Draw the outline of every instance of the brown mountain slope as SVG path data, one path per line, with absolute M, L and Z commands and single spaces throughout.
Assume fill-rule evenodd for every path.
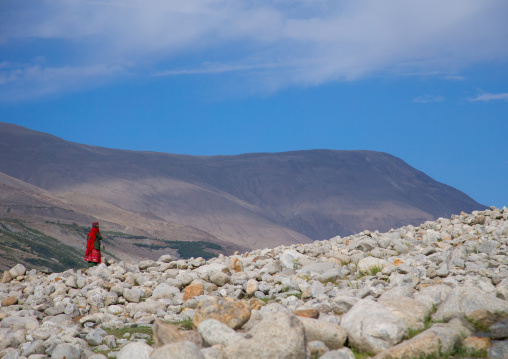
M 250 154 L 235 156 L 192 156 L 108 149 L 72 143 L 50 135 L 7 124 L 0 124 L 0 171 L 55 193 L 74 192 L 93 196 L 127 210 L 151 214 L 166 221 L 194 227 L 206 232 L 221 240 L 250 248 L 296 243 L 354 233 L 367 229 L 383 231 L 406 224 L 418 224 L 426 220 L 461 212 L 485 208 L 461 192 L 437 182 L 391 155 L 369 151 L 339 151 L 321 150 L 266 154 Z
M 202 255 L 232 252 L 245 249 L 222 241 L 196 228 L 168 222 L 149 214 L 135 213 L 120 208 L 96 198 L 76 193 L 60 196 L 0 173 L 0 271 L 22 262 L 30 267 L 47 267 L 58 270 L 84 265 L 82 247 L 85 242 L 87 232 L 92 221 L 100 221 L 104 229 L 103 233 L 107 244 L 107 255 L 123 260 L 138 261 L 145 259 L 157 259 L 163 254 L 172 254 L 176 257 L 180 256 L 179 245 L 164 240 L 181 242 L 184 248 L 194 249 Z M 94 213 L 94 217 L 87 214 Z

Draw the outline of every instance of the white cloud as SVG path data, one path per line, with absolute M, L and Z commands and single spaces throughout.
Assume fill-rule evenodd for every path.
M 258 1 L 244 0 L 127 0 L 118 1 L 98 0 L 40 0 L 27 7 L 24 1 L 11 2 L 8 7 L 0 5 L 0 11 L 9 14 L 0 24 L 0 48 L 26 43 L 26 51 L 32 59 L 38 56 L 52 57 L 40 50 L 46 42 L 51 43 L 53 55 L 59 51 L 64 55 L 47 64 L 48 68 L 90 69 L 96 66 L 128 68 L 130 73 L 174 75 L 235 72 L 248 76 L 252 69 L 258 70 L 255 75 L 260 87 L 277 88 L 294 85 L 316 85 L 330 81 L 352 80 L 383 71 L 398 75 L 412 73 L 425 74 L 432 73 L 449 74 L 473 64 L 494 59 L 505 61 L 508 57 L 508 47 L 498 45 L 508 37 L 508 24 L 505 20 L 508 2 L 493 0 L 394 0 L 390 1 L 344 0 L 262 0 Z M 50 71 L 46 71 L 47 80 L 57 85 L 58 76 L 50 80 Z M 3 86 L 12 86 L 16 81 L 11 79 Z M 200 65 L 207 62 L 215 63 L 213 67 Z M 38 40 L 41 46 L 30 46 Z
M 413 99 L 413 102 L 418 103 L 426 103 L 437 102 L 441 102 L 445 100 L 444 97 L 440 96 L 426 95 L 421 95 L 423 96 L 419 96 Z
M 489 93 L 481 93 L 476 97 L 472 99 L 468 100 L 471 102 L 475 102 L 480 101 L 484 102 L 497 101 L 501 100 L 502 101 L 508 101 L 508 93 L 499 93 L 495 94 Z

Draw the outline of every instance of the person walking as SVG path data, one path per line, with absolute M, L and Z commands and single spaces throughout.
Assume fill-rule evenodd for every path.
M 85 255 L 84 260 L 88 262 L 89 267 L 95 266 L 101 263 L 101 250 L 100 252 L 101 246 L 102 236 L 99 230 L 99 222 L 93 222 L 92 227 L 88 233 L 87 238 L 87 242 Z M 101 248 L 105 250 L 105 245 L 103 244 Z

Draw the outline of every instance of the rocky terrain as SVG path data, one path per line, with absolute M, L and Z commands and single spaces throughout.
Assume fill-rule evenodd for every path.
M 197 358 L 322 358 L 461 358 L 484 357 L 492 359 L 508 358 L 508 208 L 491 209 L 429 221 L 418 227 L 408 226 L 384 233 L 364 231 L 347 237 L 253 251 L 228 257 L 221 255 L 211 259 L 196 258 L 174 260 L 168 255 L 134 264 L 109 260 L 98 267 L 50 274 L 27 269 L 20 264 L 4 272 L 0 286 L 0 358 L 59 359 L 109 358 L 128 359 Z

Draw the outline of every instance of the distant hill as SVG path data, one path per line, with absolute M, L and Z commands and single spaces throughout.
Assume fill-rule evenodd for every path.
M 83 225 L 92 218 L 103 218 L 113 225 L 128 227 L 129 222 L 137 223 L 134 227 L 153 234 L 160 230 L 160 238 L 167 239 L 217 242 L 248 249 L 307 242 L 356 233 L 366 229 L 383 231 L 409 224 L 417 225 L 427 220 L 485 208 L 462 192 L 436 181 L 392 155 L 370 151 L 345 151 L 317 150 L 280 153 L 262 153 L 231 156 L 194 156 L 110 149 L 73 143 L 54 136 L 10 124 L 0 123 L 0 172 L 42 189 L 55 196 L 67 207 L 84 215 L 78 224 Z M 173 233 L 161 230 L 163 224 L 174 229 Z M 180 236 L 180 230 L 188 231 Z

